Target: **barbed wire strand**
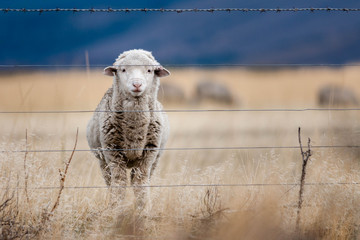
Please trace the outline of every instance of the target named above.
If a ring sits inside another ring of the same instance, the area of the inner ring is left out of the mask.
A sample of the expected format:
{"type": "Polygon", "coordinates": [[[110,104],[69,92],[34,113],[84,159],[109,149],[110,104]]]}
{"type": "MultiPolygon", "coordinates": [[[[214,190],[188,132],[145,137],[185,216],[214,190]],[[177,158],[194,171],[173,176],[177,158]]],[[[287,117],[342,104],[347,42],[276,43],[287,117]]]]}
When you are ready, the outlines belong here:
{"type": "MultiPolygon", "coordinates": [[[[155,150],[164,151],[189,151],[212,150],[255,150],[278,149],[298,149],[298,146],[245,146],[243,147],[190,147],[168,148],[145,148],[123,149],[77,149],[73,150],[67,149],[53,149],[31,150],[0,150],[0,153],[51,153],[72,152],[72,151],[79,152],[102,151],[107,151],[111,152],[120,151],[151,151],[155,150]]],[[[341,148],[360,148],[360,145],[315,145],[310,148],[318,149],[341,148]]]]}
{"type": "MultiPolygon", "coordinates": [[[[283,186],[297,186],[301,183],[245,183],[243,184],[178,184],[156,185],[152,185],[134,186],[130,185],[120,186],[122,185],[116,186],[111,186],[111,188],[169,188],[192,187],[260,187],[283,186]]],[[[305,183],[305,185],[310,186],[334,186],[339,185],[337,186],[348,185],[360,185],[360,182],[312,182],[308,183],[305,183]]],[[[105,189],[110,188],[107,186],[65,186],[64,189],[105,189]]],[[[58,189],[60,186],[44,186],[42,187],[31,187],[27,189],[31,190],[45,190],[58,189]]],[[[1,189],[24,189],[24,187],[18,187],[14,188],[6,187],[2,187],[1,189]]]]}
{"type": "Polygon", "coordinates": [[[37,111],[0,111],[0,114],[56,114],[91,113],[123,113],[144,112],[152,112],[175,113],[191,113],[214,112],[295,112],[318,111],[359,111],[360,108],[301,108],[293,109],[287,108],[289,109],[274,108],[276,109],[175,109],[153,110],[123,110],[119,111],[103,110],[59,110],[37,111]]]}
{"type": "Polygon", "coordinates": [[[61,12],[66,12],[79,13],[83,12],[96,13],[121,13],[140,12],[145,13],[149,12],[170,13],[186,13],[190,12],[195,13],[206,13],[225,12],[229,13],[233,12],[244,13],[256,13],[274,12],[278,13],[285,12],[294,12],[292,13],[301,12],[359,12],[360,8],[339,8],[325,7],[293,8],[187,8],[189,9],[181,8],[174,8],[170,9],[164,8],[114,8],[108,7],[110,8],[40,8],[36,9],[20,8],[0,8],[3,13],[17,12],[28,13],[36,13],[61,12]]]}

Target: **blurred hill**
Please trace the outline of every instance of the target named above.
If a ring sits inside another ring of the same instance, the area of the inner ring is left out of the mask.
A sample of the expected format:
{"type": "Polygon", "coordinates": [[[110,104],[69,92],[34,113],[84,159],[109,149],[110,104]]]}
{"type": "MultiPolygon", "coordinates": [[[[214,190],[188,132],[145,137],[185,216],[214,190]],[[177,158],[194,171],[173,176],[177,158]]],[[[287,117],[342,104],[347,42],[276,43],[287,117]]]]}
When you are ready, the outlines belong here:
{"type": "MultiPolygon", "coordinates": [[[[360,61],[360,12],[323,12],[311,13],[307,12],[287,13],[245,13],[239,12],[225,13],[147,13],[41,13],[0,13],[0,64],[85,64],[85,51],[89,52],[90,64],[110,64],[121,51],[136,48],[141,48],[152,51],[159,61],[165,64],[176,64],[183,63],[200,64],[220,63],[225,64],[244,63],[248,64],[261,63],[346,63],[360,61]]],[[[337,7],[360,8],[360,2],[356,0],[340,1],[330,1],[321,0],[315,1],[305,0],[300,2],[293,0],[282,0],[276,1],[258,0],[242,2],[231,0],[186,0],[182,1],[168,0],[147,1],[143,0],[133,1],[118,1],[112,0],[100,3],[93,0],[32,1],[20,0],[16,1],[5,0],[0,4],[1,8],[92,8],[161,8],[227,8],[235,7],[248,8],[337,7]]]]}

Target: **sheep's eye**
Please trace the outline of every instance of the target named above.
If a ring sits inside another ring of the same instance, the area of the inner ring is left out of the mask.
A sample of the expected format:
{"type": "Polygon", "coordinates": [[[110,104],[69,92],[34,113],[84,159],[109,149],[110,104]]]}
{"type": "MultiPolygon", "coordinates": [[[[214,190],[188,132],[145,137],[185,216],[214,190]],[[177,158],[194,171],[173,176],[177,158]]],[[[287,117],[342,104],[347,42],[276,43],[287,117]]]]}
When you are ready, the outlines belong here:
{"type": "Polygon", "coordinates": [[[127,71],[124,69],[122,69],[123,74],[125,72],[127,71]]]}
{"type": "Polygon", "coordinates": [[[150,69],[146,72],[151,73],[151,70],[150,69]]]}

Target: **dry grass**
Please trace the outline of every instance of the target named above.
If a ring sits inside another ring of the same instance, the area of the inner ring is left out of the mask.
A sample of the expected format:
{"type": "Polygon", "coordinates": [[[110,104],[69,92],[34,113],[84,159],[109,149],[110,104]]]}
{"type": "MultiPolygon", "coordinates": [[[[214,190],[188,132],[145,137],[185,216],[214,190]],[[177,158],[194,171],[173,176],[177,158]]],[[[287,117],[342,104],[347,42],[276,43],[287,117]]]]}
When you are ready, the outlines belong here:
{"type": "MultiPolygon", "coordinates": [[[[152,206],[141,213],[134,211],[132,190],[128,188],[126,200],[114,210],[108,205],[109,199],[107,188],[64,189],[58,206],[52,215],[48,215],[57,198],[59,189],[38,189],[38,187],[59,186],[60,182],[59,169],[63,169],[71,153],[27,153],[24,171],[25,153],[0,152],[0,239],[7,238],[74,239],[291,239],[358,239],[360,218],[360,190],[358,185],[335,185],[305,186],[300,233],[295,233],[296,208],[299,186],[197,187],[151,188],[152,206]],[[27,182],[27,199],[25,189],[25,178],[27,182]]],[[[303,138],[311,137],[313,145],[346,144],[360,145],[360,112],[350,112],[303,112],[285,113],[279,112],[169,113],[172,131],[167,147],[297,146],[297,128],[301,125],[303,138]]],[[[207,70],[191,69],[173,69],[171,78],[163,80],[180,85],[191,99],[195,81],[209,78],[226,83],[241,100],[242,105],[233,107],[240,108],[316,107],[316,93],[319,87],[329,82],[352,88],[360,97],[360,68],[348,67],[335,69],[321,68],[307,68],[274,70],[224,69],[207,70]]],[[[151,182],[152,185],[201,184],[214,184],[290,183],[299,182],[301,171],[301,157],[299,149],[272,149],[266,150],[250,150],[166,151],[151,182]]],[[[65,110],[93,109],[112,80],[94,71],[89,75],[79,71],[65,72],[39,72],[10,75],[0,75],[0,110],[65,110]]],[[[77,149],[88,149],[85,134],[86,123],[92,114],[3,114],[0,129],[1,137],[0,150],[25,149],[25,129],[28,133],[27,149],[73,149],[77,126],[79,130],[77,149]]],[[[313,154],[307,168],[306,182],[360,182],[359,150],[313,149],[313,154]]],[[[67,173],[65,186],[105,186],[96,159],[88,152],[76,152],[67,173]]],[[[207,108],[230,108],[222,105],[169,105],[165,103],[166,109],[207,108]]]]}

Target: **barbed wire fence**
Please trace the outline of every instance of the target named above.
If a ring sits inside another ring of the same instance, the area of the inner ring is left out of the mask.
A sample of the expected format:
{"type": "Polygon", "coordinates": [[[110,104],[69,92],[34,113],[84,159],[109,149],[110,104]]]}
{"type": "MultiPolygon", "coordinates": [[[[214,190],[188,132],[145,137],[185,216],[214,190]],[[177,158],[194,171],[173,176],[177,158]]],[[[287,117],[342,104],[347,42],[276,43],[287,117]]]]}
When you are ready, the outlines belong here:
{"type": "MultiPolygon", "coordinates": [[[[79,114],[101,112],[116,113],[139,112],[155,112],[178,113],[203,113],[240,112],[321,112],[342,111],[346,112],[351,111],[360,111],[360,108],[270,108],[266,109],[183,109],[147,110],[104,111],[94,110],[58,110],[36,111],[0,111],[0,115],[23,114],[79,114]]],[[[257,150],[280,149],[298,149],[300,146],[235,146],[233,147],[194,147],[143,149],[113,149],[109,148],[105,149],[42,149],[32,150],[28,149],[22,150],[0,150],[0,153],[8,154],[15,153],[48,153],[71,152],[111,151],[159,150],[168,151],[199,151],[222,150],[257,150]]],[[[185,64],[163,65],[169,67],[211,67],[215,66],[224,67],[299,67],[303,66],[312,67],[335,67],[360,66],[360,64],[352,64],[185,64]]],[[[146,185],[140,187],[151,188],[169,188],[192,187],[255,187],[288,186],[292,187],[301,185],[299,183],[245,183],[240,184],[188,184],[146,185]]],[[[76,67],[80,68],[89,67],[88,65],[13,65],[0,65],[0,70],[31,68],[71,68],[76,67]]],[[[337,186],[348,185],[359,186],[360,182],[313,182],[304,184],[307,186],[337,186]]],[[[359,149],[360,145],[313,145],[312,149],[359,149]]],[[[104,189],[109,188],[106,186],[65,186],[64,189],[104,189]]],[[[33,190],[59,189],[59,187],[51,186],[43,186],[40,187],[27,188],[33,190]]],[[[121,188],[133,188],[138,186],[115,186],[121,188]]],[[[100,64],[98,65],[93,65],[90,67],[106,67],[107,65],[100,64]]],[[[14,189],[23,189],[23,187],[15,187],[14,189]]]]}
{"type": "Polygon", "coordinates": [[[52,12],[56,13],[63,12],[82,13],[86,12],[91,13],[123,13],[140,12],[145,13],[149,12],[168,13],[206,13],[225,12],[230,13],[234,12],[239,13],[257,13],[276,12],[274,13],[290,12],[294,13],[299,12],[309,12],[313,13],[318,12],[360,12],[360,8],[338,8],[326,7],[292,8],[170,8],[114,8],[108,7],[110,8],[39,8],[35,9],[27,8],[0,8],[0,11],[4,13],[20,12],[21,13],[47,13],[52,12]]]}

